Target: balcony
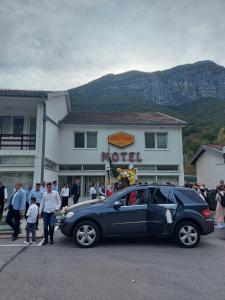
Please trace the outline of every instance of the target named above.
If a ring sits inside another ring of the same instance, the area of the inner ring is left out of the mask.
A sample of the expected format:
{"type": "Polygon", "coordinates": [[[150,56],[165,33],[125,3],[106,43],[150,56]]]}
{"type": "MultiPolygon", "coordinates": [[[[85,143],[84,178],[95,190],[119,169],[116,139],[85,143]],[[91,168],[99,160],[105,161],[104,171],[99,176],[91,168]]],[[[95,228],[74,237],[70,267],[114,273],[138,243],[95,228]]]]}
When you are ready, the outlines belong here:
{"type": "Polygon", "coordinates": [[[13,149],[14,150],[35,150],[35,148],[36,136],[32,134],[23,134],[19,135],[13,134],[0,134],[0,149],[3,150],[13,149]]]}

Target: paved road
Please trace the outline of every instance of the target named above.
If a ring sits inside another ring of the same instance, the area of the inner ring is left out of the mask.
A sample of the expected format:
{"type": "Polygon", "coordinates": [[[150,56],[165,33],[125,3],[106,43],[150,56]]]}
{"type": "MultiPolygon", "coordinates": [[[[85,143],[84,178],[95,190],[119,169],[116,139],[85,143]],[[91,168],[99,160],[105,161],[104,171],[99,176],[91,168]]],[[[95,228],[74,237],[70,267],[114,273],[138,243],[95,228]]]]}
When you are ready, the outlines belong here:
{"type": "Polygon", "coordinates": [[[1,287],[0,300],[27,299],[32,300],[37,299],[60,300],[64,299],[89,300],[130,300],[173,299],[192,300],[210,299],[225,300],[225,231],[217,231],[213,235],[203,238],[200,247],[193,249],[182,249],[175,246],[169,241],[147,240],[110,240],[102,242],[98,247],[90,249],[82,249],[76,248],[71,240],[63,236],[57,231],[54,245],[25,247],[20,240],[12,243],[7,240],[0,239],[0,277],[1,287]]]}

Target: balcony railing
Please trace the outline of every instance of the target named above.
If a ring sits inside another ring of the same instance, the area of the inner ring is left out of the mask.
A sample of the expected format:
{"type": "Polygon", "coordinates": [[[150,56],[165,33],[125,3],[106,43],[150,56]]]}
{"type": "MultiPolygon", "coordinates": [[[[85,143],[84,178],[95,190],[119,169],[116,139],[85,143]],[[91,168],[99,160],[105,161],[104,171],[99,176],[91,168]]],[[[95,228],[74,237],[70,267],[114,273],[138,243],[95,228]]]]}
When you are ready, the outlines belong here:
{"type": "Polygon", "coordinates": [[[24,134],[20,135],[14,134],[0,134],[0,149],[5,150],[9,149],[22,150],[35,150],[35,146],[36,136],[31,134],[24,134]]]}

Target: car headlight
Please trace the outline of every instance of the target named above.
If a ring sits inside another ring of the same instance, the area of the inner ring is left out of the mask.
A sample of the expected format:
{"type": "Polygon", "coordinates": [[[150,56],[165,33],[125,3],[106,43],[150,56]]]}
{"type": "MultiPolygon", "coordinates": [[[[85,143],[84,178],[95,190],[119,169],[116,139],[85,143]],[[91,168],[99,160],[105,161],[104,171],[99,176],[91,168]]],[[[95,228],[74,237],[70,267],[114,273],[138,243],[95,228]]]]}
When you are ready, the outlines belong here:
{"type": "Polygon", "coordinates": [[[74,213],[75,212],[68,212],[65,216],[66,219],[69,219],[73,217],[74,213]]]}

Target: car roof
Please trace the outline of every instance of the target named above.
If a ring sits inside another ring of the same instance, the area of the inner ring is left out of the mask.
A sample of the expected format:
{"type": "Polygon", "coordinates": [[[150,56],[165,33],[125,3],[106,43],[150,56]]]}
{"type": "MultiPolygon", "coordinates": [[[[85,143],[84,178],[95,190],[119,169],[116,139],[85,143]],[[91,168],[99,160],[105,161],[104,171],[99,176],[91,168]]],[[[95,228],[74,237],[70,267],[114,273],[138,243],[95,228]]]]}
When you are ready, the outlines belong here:
{"type": "Polygon", "coordinates": [[[139,185],[135,185],[124,188],[123,191],[127,191],[132,190],[135,188],[165,188],[180,189],[191,189],[189,188],[185,188],[181,186],[176,186],[165,184],[166,185],[161,184],[163,185],[149,184],[141,184],[139,185]]]}

